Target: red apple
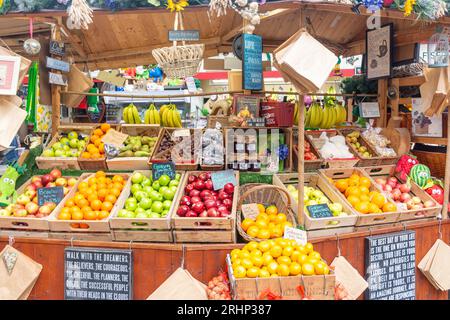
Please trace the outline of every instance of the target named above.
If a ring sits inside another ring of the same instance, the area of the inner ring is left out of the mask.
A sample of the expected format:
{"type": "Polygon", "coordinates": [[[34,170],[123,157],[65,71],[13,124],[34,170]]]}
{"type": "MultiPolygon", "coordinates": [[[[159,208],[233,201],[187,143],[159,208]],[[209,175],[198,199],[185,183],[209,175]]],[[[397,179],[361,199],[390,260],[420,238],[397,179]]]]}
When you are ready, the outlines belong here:
{"type": "Polygon", "coordinates": [[[218,195],[218,199],[220,200],[224,200],[225,199],[230,198],[230,194],[229,194],[223,190],[220,190],[218,195]]]}
{"type": "Polygon", "coordinates": [[[213,207],[216,207],[216,201],[215,201],[212,199],[208,199],[204,201],[204,206],[205,204],[206,209],[209,209],[213,207]]]}
{"type": "Polygon", "coordinates": [[[180,206],[177,211],[177,215],[181,217],[187,216],[186,215],[186,213],[190,210],[188,206],[186,205],[180,205],[180,206]]]}
{"type": "Polygon", "coordinates": [[[389,186],[393,189],[397,187],[397,183],[392,181],[388,181],[386,186],[389,186]]]}
{"type": "Polygon", "coordinates": [[[218,210],[221,215],[229,215],[230,213],[230,212],[226,207],[225,205],[222,205],[218,207],[218,210]]]}
{"type": "Polygon", "coordinates": [[[42,213],[38,213],[34,216],[37,218],[44,218],[44,215],[42,213]]]}
{"type": "Polygon", "coordinates": [[[220,205],[223,205],[223,202],[221,200],[217,200],[215,201],[216,207],[222,206],[220,205]]]}
{"type": "Polygon", "coordinates": [[[204,173],[200,173],[198,177],[200,180],[204,181],[208,180],[208,178],[206,172],[202,172],[204,173]]]}
{"type": "Polygon", "coordinates": [[[386,179],[378,178],[374,180],[376,181],[375,182],[379,185],[382,186],[386,185],[387,182],[386,179]]]}
{"type": "Polygon", "coordinates": [[[204,211],[199,214],[198,217],[208,217],[208,215],[207,211],[204,210],[204,211]]]}
{"type": "Polygon", "coordinates": [[[427,201],[425,201],[424,204],[424,208],[430,208],[435,207],[435,205],[433,201],[429,200],[427,201]]]}
{"type": "Polygon", "coordinates": [[[223,189],[226,193],[231,195],[232,193],[233,195],[234,189],[234,185],[232,183],[228,183],[224,185],[223,189]]]}
{"type": "Polygon", "coordinates": [[[410,200],[406,202],[407,208],[409,210],[411,210],[415,204],[414,203],[412,200],[410,200]]]}
{"type": "Polygon", "coordinates": [[[417,204],[413,205],[412,209],[415,210],[419,210],[424,208],[423,204],[421,203],[419,204],[417,204]]]}
{"type": "Polygon", "coordinates": [[[77,182],[77,179],[75,178],[69,178],[67,182],[67,185],[70,187],[74,186],[77,182]]]}
{"type": "Polygon", "coordinates": [[[193,190],[194,190],[194,185],[192,184],[187,184],[185,188],[185,193],[188,194],[193,190]]]}
{"type": "Polygon", "coordinates": [[[54,181],[53,175],[52,177],[50,174],[47,174],[41,177],[43,186],[44,185],[48,185],[47,184],[54,181]]]}
{"type": "Polygon", "coordinates": [[[203,199],[205,199],[210,196],[211,196],[211,191],[206,189],[204,191],[203,189],[200,193],[200,197],[203,199]]]}
{"type": "Polygon", "coordinates": [[[411,189],[407,184],[401,184],[399,187],[400,191],[403,193],[408,193],[412,190],[411,189]]]}
{"type": "Polygon", "coordinates": [[[393,191],[393,187],[391,185],[387,184],[383,186],[385,187],[384,188],[383,190],[387,192],[391,192],[393,191]]]}
{"type": "Polygon", "coordinates": [[[180,201],[181,206],[182,205],[185,205],[190,206],[192,202],[191,203],[191,198],[188,196],[183,196],[180,201]]]}
{"type": "Polygon", "coordinates": [[[192,204],[200,202],[201,204],[202,202],[201,198],[197,196],[198,197],[191,197],[191,200],[192,204]]]}
{"type": "Polygon", "coordinates": [[[63,178],[57,178],[55,181],[56,186],[63,186],[63,187],[67,186],[67,179],[63,178]]]}
{"type": "Polygon", "coordinates": [[[400,197],[400,201],[404,203],[409,201],[409,199],[410,201],[412,197],[408,194],[407,193],[403,193],[400,197]]]}
{"type": "Polygon", "coordinates": [[[38,204],[38,200],[37,196],[33,198],[32,202],[38,204]]]}
{"type": "Polygon", "coordinates": [[[208,217],[219,217],[220,213],[217,208],[213,207],[213,208],[208,209],[207,213],[208,217]]]}
{"type": "Polygon", "coordinates": [[[206,172],[206,175],[207,179],[211,179],[211,173],[210,172],[206,172]]]}
{"type": "Polygon", "coordinates": [[[185,217],[197,217],[198,215],[195,211],[191,210],[190,210],[186,213],[185,217]]]}
{"type": "Polygon", "coordinates": [[[37,192],[35,190],[31,189],[27,189],[24,194],[27,196],[31,199],[33,199],[37,194],[37,192]]]}
{"type": "Polygon", "coordinates": [[[194,189],[189,192],[189,196],[192,198],[193,197],[199,197],[200,195],[200,191],[196,189],[194,189]]]}
{"type": "Polygon", "coordinates": [[[19,204],[24,206],[30,202],[31,202],[30,196],[29,198],[27,195],[23,194],[18,197],[16,202],[19,204]]]}
{"type": "Polygon", "coordinates": [[[58,186],[53,182],[50,182],[44,186],[47,188],[54,187],[58,186]]]}
{"type": "Polygon", "coordinates": [[[200,190],[200,191],[204,189],[205,187],[205,182],[202,180],[197,180],[194,184],[195,189],[200,190]]]}
{"type": "Polygon", "coordinates": [[[33,215],[37,213],[39,209],[39,206],[36,204],[32,202],[29,202],[25,207],[25,208],[29,214],[33,215]]]}
{"type": "Polygon", "coordinates": [[[197,179],[198,178],[194,175],[190,175],[188,178],[188,183],[190,184],[194,183],[197,179]]]}
{"type": "Polygon", "coordinates": [[[18,217],[26,217],[28,214],[27,210],[24,208],[20,208],[13,211],[13,216],[18,217]]]}
{"type": "Polygon", "coordinates": [[[53,180],[55,180],[62,177],[62,174],[60,170],[58,169],[53,169],[50,173],[50,174],[53,178],[53,180]]]}
{"type": "Polygon", "coordinates": [[[31,180],[31,183],[39,182],[42,183],[42,181],[41,177],[37,176],[33,176],[31,180]]]}
{"type": "Polygon", "coordinates": [[[213,185],[212,180],[207,180],[205,183],[205,188],[209,190],[213,190],[213,185]]]}
{"type": "Polygon", "coordinates": [[[229,210],[231,210],[233,202],[231,199],[224,199],[223,201],[223,205],[225,205],[225,207],[229,210]]]}
{"type": "Polygon", "coordinates": [[[40,207],[38,213],[39,213],[45,216],[48,216],[52,211],[49,206],[45,205],[44,205],[40,207]]]}
{"type": "Polygon", "coordinates": [[[395,177],[390,177],[390,179],[389,177],[387,181],[389,184],[389,182],[393,183],[398,184],[398,179],[395,177]]]}
{"type": "Polygon", "coordinates": [[[28,191],[28,190],[35,191],[37,190],[36,186],[32,183],[26,187],[25,190],[28,191]]]}
{"type": "Polygon", "coordinates": [[[393,190],[391,194],[391,198],[395,201],[398,201],[400,198],[402,194],[400,190],[397,188],[393,190]]]}
{"type": "Polygon", "coordinates": [[[203,203],[201,202],[194,202],[191,207],[192,210],[198,214],[202,212],[205,208],[203,203]]]}
{"type": "Polygon", "coordinates": [[[52,212],[56,207],[57,206],[56,203],[52,202],[47,202],[45,203],[44,204],[44,205],[49,207],[51,210],[52,212]]]}

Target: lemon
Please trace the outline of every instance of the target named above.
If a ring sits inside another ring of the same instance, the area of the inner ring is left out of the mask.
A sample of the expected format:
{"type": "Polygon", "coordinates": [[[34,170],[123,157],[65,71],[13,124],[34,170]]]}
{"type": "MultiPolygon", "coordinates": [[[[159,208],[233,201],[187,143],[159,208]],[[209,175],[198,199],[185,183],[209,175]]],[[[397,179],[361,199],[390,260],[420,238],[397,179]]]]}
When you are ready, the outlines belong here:
{"type": "Polygon", "coordinates": [[[257,256],[261,257],[262,256],[262,252],[260,250],[256,249],[255,249],[251,251],[250,254],[251,257],[257,256]]]}
{"type": "Polygon", "coordinates": [[[292,254],[294,250],[292,246],[288,245],[290,246],[286,246],[283,250],[282,255],[285,256],[290,257],[292,254]]]}
{"type": "Polygon", "coordinates": [[[249,251],[250,252],[257,249],[258,247],[258,242],[254,241],[251,241],[245,245],[244,248],[245,249],[249,251]]]}
{"type": "Polygon", "coordinates": [[[277,268],[277,274],[280,276],[289,276],[290,270],[289,266],[285,264],[279,264],[277,268]]]}
{"type": "Polygon", "coordinates": [[[285,256],[281,256],[277,258],[277,262],[280,264],[290,265],[292,261],[291,260],[289,257],[285,256]]]}
{"type": "Polygon", "coordinates": [[[262,269],[260,269],[259,272],[259,277],[262,278],[267,278],[271,276],[270,272],[266,270],[262,269]]]}
{"type": "Polygon", "coordinates": [[[295,276],[300,274],[302,269],[300,264],[296,262],[292,262],[289,267],[290,275],[295,276]]]}
{"type": "Polygon", "coordinates": [[[240,265],[246,269],[252,268],[253,264],[250,258],[245,258],[241,260],[241,264],[240,265]]]}
{"type": "Polygon", "coordinates": [[[258,276],[260,271],[260,269],[256,267],[250,267],[246,272],[246,276],[250,278],[254,278],[258,276]]]}
{"type": "Polygon", "coordinates": [[[233,273],[236,278],[245,278],[246,276],[246,270],[245,268],[241,266],[237,266],[237,267],[233,269],[233,273]]]}
{"type": "Polygon", "coordinates": [[[272,245],[268,242],[270,241],[261,241],[258,245],[258,249],[262,252],[264,253],[270,250],[271,246],[272,245]]]}
{"type": "Polygon", "coordinates": [[[264,261],[265,260],[261,257],[263,256],[253,256],[251,259],[252,262],[255,267],[261,267],[263,265],[264,261]]]}
{"type": "Polygon", "coordinates": [[[271,251],[269,251],[271,255],[273,258],[277,258],[277,257],[281,256],[283,249],[282,247],[278,245],[274,245],[270,250],[271,251]]]}
{"type": "Polygon", "coordinates": [[[272,274],[277,274],[278,263],[274,261],[270,262],[267,266],[267,270],[272,274]]]}

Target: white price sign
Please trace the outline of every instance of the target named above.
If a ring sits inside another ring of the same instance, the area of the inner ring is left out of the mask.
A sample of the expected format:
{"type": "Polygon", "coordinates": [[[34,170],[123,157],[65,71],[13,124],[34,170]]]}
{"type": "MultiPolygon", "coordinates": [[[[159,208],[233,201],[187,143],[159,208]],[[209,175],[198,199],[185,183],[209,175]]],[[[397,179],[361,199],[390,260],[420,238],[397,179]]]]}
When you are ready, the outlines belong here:
{"type": "Polygon", "coordinates": [[[380,110],[378,102],[362,102],[360,105],[360,116],[363,118],[379,118],[380,116],[380,110]]]}
{"type": "Polygon", "coordinates": [[[285,227],[284,234],[284,238],[294,240],[301,245],[306,245],[307,241],[307,235],[306,231],[299,229],[291,227],[285,227]]]}

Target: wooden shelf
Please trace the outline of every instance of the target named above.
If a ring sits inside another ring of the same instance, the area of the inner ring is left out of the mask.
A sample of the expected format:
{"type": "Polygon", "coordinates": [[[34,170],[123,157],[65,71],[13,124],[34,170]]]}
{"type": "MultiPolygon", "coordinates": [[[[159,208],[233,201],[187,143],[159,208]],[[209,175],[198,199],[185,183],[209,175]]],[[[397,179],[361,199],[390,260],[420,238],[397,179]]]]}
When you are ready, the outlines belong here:
{"type": "Polygon", "coordinates": [[[399,86],[418,86],[422,85],[425,81],[425,77],[423,76],[415,76],[411,77],[397,78],[399,83],[399,86]]]}
{"type": "Polygon", "coordinates": [[[401,104],[412,104],[412,98],[410,97],[408,98],[402,98],[398,99],[398,103],[401,104]]]}
{"type": "Polygon", "coordinates": [[[439,145],[443,145],[447,146],[448,142],[448,138],[444,138],[428,137],[421,137],[413,136],[412,138],[412,142],[417,143],[430,144],[439,145]]]}

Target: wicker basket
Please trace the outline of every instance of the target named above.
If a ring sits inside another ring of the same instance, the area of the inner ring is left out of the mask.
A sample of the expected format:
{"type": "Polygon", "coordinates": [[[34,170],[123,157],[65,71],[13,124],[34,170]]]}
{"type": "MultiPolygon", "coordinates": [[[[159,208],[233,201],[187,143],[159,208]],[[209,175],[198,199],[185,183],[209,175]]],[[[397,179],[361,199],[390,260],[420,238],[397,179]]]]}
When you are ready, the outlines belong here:
{"type": "Polygon", "coordinates": [[[439,178],[445,178],[445,165],[446,157],[445,148],[425,145],[418,146],[417,143],[411,153],[418,158],[417,159],[420,163],[425,165],[429,167],[431,172],[432,176],[439,178]]]}
{"type": "MultiPolygon", "coordinates": [[[[152,54],[158,64],[169,78],[183,78],[192,76],[198,73],[203,56],[205,46],[203,44],[185,45],[184,40],[182,46],[177,46],[177,42],[173,41],[173,46],[160,48],[152,50],[152,54]]],[[[174,27],[174,31],[178,29],[178,22],[180,21],[181,30],[184,30],[182,19],[181,12],[176,12],[174,27]]]]}
{"type": "Polygon", "coordinates": [[[236,213],[237,221],[236,226],[239,233],[246,241],[255,241],[259,242],[265,240],[249,236],[241,227],[242,217],[242,213],[241,208],[242,204],[259,203],[266,205],[275,205],[278,209],[279,212],[284,212],[287,216],[287,220],[291,222],[294,227],[298,225],[291,210],[291,201],[288,192],[279,186],[255,183],[251,183],[240,186],[240,196],[237,207],[237,215],[236,213]],[[283,193],[287,202],[283,198],[283,193]]]}

